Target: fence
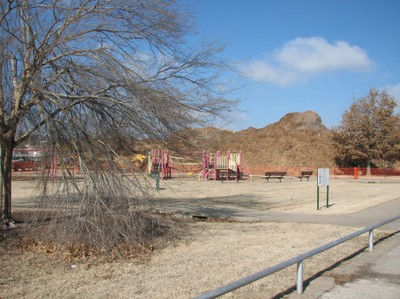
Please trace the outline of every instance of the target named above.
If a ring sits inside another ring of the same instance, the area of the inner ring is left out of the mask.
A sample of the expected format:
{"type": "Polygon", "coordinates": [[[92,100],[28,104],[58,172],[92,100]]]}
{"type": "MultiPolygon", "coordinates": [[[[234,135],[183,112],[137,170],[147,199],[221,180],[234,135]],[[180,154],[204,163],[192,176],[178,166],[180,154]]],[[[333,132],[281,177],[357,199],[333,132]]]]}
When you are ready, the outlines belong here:
{"type": "MultiPolygon", "coordinates": [[[[314,166],[266,166],[248,167],[244,166],[242,169],[245,175],[249,173],[253,175],[263,175],[267,172],[286,172],[288,176],[298,177],[302,171],[313,171],[313,176],[316,176],[318,167],[314,166]]],[[[180,162],[174,164],[174,173],[189,173],[198,174],[202,169],[200,163],[178,163],[180,162]]],[[[371,175],[377,177],[385,178],[386,177],[400,177],[400,169],[392,168],[371,168],[371,175]]],[[[354,177],[355,173],[355,168],[350,168],[330,167],[330,175],[338,178],[345,177],[354,177]]],[[[358,177],[362,177],[367,175],[367,168],[356,168],[356,173],[358,177]]]]}
{"type": "MultiPolygon", "coordinates": [[[[367,175],[367,168],[363,168],[359,167],[355,169],[353,168],[341,168],[337,167],[339,168],[333,168],[333,174],[338,176],[343,175],[348,175],[353,176],[354,174],[354,170],[356,170],[358,174],[358,176],[363,176],[367,175]]],[[[400,176],[400,169],[388,168],[371,168],[370,167],[371,175],[378,176],[400,176]]]]}
{"type": "Polygon", "coordinates": [[[211,291],[197,297],[194,299],[203,299],[216,298],[244,286],[284,269],[292,265],[297,264],[297,282],[296,287],[299,294],[303,293],[303,262],[304,260],[324,251],[336,246],[363,234],[369,231],[369,250],[373,252],[373,231],[374,229],[389,223],[400,219],[400,213],[399,215],[389,218],[360,230],[331,242],[316,248],[274,266],[258,272],[233,282],[227,285],[211,291]]]}
{"type": "MultiPolygon", "coordinates": [[[[269,165],[267,166],[263,166],[243,167],[244,170],[249,172],[254,175],[264,175],[265,172],[286,172],[288,176],[297,176],[303,171],[313,171],[313,175],[317,175],[318,166],[279,166],[269,165]]],[[[349,176],[353,177],[355,173],[354,174],[355,169],[358,176],[367,176],[367,168],[358,167],[356,168],[352,167],[348,168],[340,167],[330,167],[330,174],[338,177],[345,176],[349,176]]],[[[371,168],[371,175],[376,176],[384,177],[389,176],[400,176],[400,169],[396,168],[371,168]]]]}

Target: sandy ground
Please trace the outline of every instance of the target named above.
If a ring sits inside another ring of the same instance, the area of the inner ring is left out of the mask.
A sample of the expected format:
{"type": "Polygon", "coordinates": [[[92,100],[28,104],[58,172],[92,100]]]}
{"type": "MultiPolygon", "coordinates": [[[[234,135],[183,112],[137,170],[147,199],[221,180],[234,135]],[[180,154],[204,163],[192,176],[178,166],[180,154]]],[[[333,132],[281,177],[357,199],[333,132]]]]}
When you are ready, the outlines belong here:
{"type": "Polygon", "coordinates": [[[331,179],[328,186],[319,187],[320,209],[317,211],[317,183],[315,178],[311,178],[309,182],[305,181],[301,182],[296,178],[286,177],[280,184],[278,179],[267,183],[265,179],[255,178],[251,182],[245,181],[236,182],[232,181],[202,181],[185,179],[177,180],[161,181],[160,186],[161,190],[154,193],[158,201],[158,206],[169,206],[172,202],[176,211],[180,206],[182,212],[196,208],[200,211],[219,207],[225,209],[232,208],[262,211],[292,213],[310,215],[340,215],[352,213],[389,201],[400,196],[400,179],[379,179],[375,178],[354,180],[350,179],[331,179]],[[329,208],[325,208],[329,197],[328,203],[329,208]]]}
{"type": "MultiPolygon", "coordinates": [[[[0,298],[192,298],[206,291],[220,286],[273,265],[348,234],[360,228],[328,224],[262,222],[256,219],[237,222],[199,222],[190,224],[190,234],[180,241],[162,250],[156,250],[149,261],[130,260],[94,265],[87,261],[72,265],[45,255],[14,251],[9,252],[0,240],[0,298]]],[[[321,209],[316,209],[317,194],[316,181],[300,182],[294,178],[287,178],[281,183],[256,179],[252,182],[205,182],[192,179],[175,179],[161,182],[161,190],[152,192],[155,197],[152,202],[155,209],[175,211],[185,215],[206,214],[215,211],[223,212],[238,210],[271,213],[293,213],[305,215],[342,215],[360,211],[399,197],[400,180],[331,180],[329,189],[330,207],[326,209],[326,187],[320,189],[321,209]]],[[[227,295],[223,298],[271,298],[296,284],[295,267],[291,267],[227,295]]],[[[307,260],[304,266],[304,277],[309,277],[362,248],[368,244],[366,234],[307,260]]],[[[15,181],[13,187],[14,209],[21,209],[32,202],[32,193],[35,183],[31,181],[15,181]]]]}

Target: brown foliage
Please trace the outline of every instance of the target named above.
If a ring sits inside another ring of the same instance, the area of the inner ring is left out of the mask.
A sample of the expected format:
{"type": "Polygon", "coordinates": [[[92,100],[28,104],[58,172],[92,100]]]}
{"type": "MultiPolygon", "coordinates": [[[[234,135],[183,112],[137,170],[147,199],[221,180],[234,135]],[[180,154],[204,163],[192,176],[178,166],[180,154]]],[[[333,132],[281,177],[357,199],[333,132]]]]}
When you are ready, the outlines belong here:
{"type": "Polygon", "coordinates": [[[334,130],[333,136],[337,153],[336,160],[339,165],[348,166],[368,166],[373,163],[385,165],[378,165],[385,168],[388,163],[393,165],[395,161],[400,159],[400,116],[394,114],[396,104],[395,100],[384,91],[371,90],[366,97],[360,99],[354,102],[349,109],[343,115],[342,123],[334,130]]]}
{"type": "Polygon", "coordinates": [[[102,227],[92,219],[92,226],[88,223],[90,219],[72,215],[61,217],[60,212],[54,213],[39,212],[32,210],[24,214],[24,221],[18,232],[18,247],[25,251],[39,253],[69,262],[84,261],[98,262],[124,258],[131,258],[146,259],[149,253],[156,249],[162,248],[167,244],[177,239],[179,235],[183,235],[184,229],[182,222],[168,215],[154,213],[143,211],[129,213],[129,216],[123,215],[116,216],[110,213],[109,217],[102,227]]]}

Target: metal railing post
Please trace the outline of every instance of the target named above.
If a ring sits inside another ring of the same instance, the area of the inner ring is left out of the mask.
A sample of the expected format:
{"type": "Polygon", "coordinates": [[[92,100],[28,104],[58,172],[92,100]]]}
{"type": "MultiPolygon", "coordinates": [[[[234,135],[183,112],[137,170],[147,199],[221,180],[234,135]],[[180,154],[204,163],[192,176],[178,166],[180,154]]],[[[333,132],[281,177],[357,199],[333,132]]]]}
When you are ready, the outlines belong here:
{"type": "Polygon", "coordinates": [[[263,278],[297,263],[297,294],[303,294],[303,264],[304,260],[324,251],[343,243],[368,232],[369,232],[369,250],[373,251],[373,229],[380,227],[393,221],[400,220],[400,214],[369,226],[333,241],[316,248],[271,267],[234,281],[226,285],[208,292],[194,298],[197,299],[207,299],[216,298],[263,278]]]}
{"type": "Polygon", "coordinates": [[[297,263],[297,292],[298,294],[302,294],[303,292],[303,260],[297,263]]]}
{"type": "Polygon", "coordinates": [[[374,237],[373,236],[373,231],[375,230],[371,229],[369,232],[369,251],[373,251],[373,247],[374,247],[373,241],[374,237]]]}

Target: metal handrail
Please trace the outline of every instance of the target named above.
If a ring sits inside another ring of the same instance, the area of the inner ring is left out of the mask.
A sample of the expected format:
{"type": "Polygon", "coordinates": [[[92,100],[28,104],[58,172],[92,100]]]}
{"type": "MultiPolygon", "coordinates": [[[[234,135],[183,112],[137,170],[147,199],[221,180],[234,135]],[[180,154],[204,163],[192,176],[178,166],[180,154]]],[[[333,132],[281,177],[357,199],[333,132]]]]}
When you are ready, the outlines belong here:
{"type": "Polygon", "coordinates": [[[400,215],[397,215],[374,224],[348,235],[311,250],[307,252],[285,261],[276,265],[230,283],[224,286],[208,292],[194,298],[195,299],[205,299],[216,298],[265,277],[277,272],[297,263],[297,293],[303,293],[303,262],[304,260],[324,251],[336,246],[363,234],[369,231],[369,251],[373,251],[373,231],[374,229],[389,223],[400,219],[400,215]]]}

